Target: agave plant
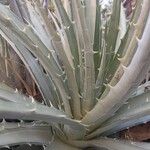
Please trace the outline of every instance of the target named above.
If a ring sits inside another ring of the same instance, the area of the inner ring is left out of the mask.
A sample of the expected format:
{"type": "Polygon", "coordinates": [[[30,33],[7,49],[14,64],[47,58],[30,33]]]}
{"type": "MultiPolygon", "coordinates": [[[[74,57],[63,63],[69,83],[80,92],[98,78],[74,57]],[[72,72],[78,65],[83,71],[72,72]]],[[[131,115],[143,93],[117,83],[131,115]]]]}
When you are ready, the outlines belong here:
{"type": "Polygon", "coordinates": [[[27,96],[13,89],[2,83],[0,86],[0,116],[3,120],[0,125],[0,147],[25,144],[23,143],[43,145],[44,149],[48,150],[52,149],[56,150],[63,149],[73,150],[86,148],[108,150],[150,150],[150,144],[122,140],[113,138],[117,132],[136,125],[150,121],[150,94],[149,90],[144,90],[150,85],[149,81],[150,59],[150,0],[142,0],[136,1],[135,7],[133,8],[130,20],[126,19],[125,12],[121,0],[113,0],[111,13],[102,11],[102,3],[97,0],[10,0],[2,0],[0,3],[0,33],[1,37],[0,48],[1,52],[5,48],[4,39],[9,45],[8,49],[11,48],[15,51],[24,63],[26,67],[35,81],[42,95],[42,104],[31,96],[27,96]],[[18,122],[8,122],[4,119],[16,119],[21,120],[18,122]],[[145,83],[141,82],[145,79],[145,83]]]}

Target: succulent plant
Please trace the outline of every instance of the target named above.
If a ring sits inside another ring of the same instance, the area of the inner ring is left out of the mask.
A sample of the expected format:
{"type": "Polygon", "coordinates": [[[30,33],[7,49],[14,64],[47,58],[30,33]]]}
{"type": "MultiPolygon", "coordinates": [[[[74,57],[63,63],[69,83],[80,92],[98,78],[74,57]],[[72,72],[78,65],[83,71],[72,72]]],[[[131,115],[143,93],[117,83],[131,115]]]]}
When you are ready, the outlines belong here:
{"type": "Polygon", "coordinates": [[[148,87],[150,84],[148,71],[150,70],[150,0],[137,0],[132,12],[130,19],[126,19],[124,8],[121,0],[113,0],[111,11],[103,11],[99,0],[27,0],[2,0],[0,3],[0,52],[4,49],[3,41],[5,40],[21,59],[30,73],[37,85],[42,95],[42,104],[32,97],[24,95],[20,92],[9,87],[3,83],[0,84],[0,118],[4,118],[0,124],[0,147],[8,147],[13,145],[30,144],[34,144],[43,145],[44,149],[48,150],[52,149],[57,150],[62,149],[71,150],[92,148],[106,150],[150,150],[150,144],[123,140],[119,139],[114,139],[112,135],[122,130],[145,122],[150,121],[150,93],[148,87]],[[21,121],[6,122],[6,119],[17,119],[21,121]],[[141,82],[145,79],[145,83],[141,82]]]}

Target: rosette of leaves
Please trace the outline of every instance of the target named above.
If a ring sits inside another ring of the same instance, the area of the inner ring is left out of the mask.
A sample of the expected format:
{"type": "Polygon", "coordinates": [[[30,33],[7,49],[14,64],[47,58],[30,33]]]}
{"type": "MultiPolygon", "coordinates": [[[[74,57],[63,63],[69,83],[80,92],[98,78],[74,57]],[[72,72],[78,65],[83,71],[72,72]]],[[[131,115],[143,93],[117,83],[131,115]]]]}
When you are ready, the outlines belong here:
{"type": "MultiPolygon", "coordinates": [[[[137,1],[132,11],[132,15],[130,20],[126,20],[123,6],[121,0],[114,0],[111,9],[111,13],[104,12],[101,8],[101,3],[97,0],[35,0],[16,0],[6,1],[0,1],[0,32],[1,38],[5,40],[18,55],[25,65],[38,87],[42,95],[43,103],[39,103],[32,96],[28,97],[13,89],[3,84],[0,85],[0,116],[3,120],[0,125],[0,147],[25,144],[36,144],[43,145],[44,149],[50,150],[51,149],[86,149],[90,146],[92,149],[117,150],[150,150],[150,145],[147,143],[142,143],[112,139],[113,134],[126,128],[150,121],[150,94],[149,90],[143,90],[149,83],[149,78],[143,86],[138,87],[147,76],[150,64],[150,13],[150,0],[141,0],[137,1]],[[4,119],[16,119],[20,122],[8,122],[4,119]]],[[[1,41],[0,45],[1,51],[5,47],[1,41]]]]}

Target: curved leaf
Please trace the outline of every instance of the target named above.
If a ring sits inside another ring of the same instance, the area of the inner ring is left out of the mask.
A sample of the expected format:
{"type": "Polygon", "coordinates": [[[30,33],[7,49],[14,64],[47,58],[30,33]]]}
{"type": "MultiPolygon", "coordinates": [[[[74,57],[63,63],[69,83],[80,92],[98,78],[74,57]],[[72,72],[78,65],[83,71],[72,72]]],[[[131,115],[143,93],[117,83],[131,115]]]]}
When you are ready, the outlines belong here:
{"type": "Polygon", "coordinates": [[[25,128],[17,127],[19,128],[6,130],[5,129],[2,131],[0,131],[0,147],[5,147],[6,145],[9,146],[21,144],[25,144],[29,143],[34,144],[48,144],[52,141],[53,137],[53,135],[50,128],[48,127],[36,127],[32,126],[34,127],[25,128]]]}

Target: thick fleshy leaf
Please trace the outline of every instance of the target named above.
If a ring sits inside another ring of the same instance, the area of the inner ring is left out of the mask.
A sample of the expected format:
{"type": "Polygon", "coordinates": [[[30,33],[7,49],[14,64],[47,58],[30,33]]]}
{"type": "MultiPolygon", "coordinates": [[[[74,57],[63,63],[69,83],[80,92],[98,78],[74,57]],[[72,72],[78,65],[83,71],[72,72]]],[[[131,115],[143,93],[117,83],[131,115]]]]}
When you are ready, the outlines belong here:
{"type": "Polygon", "coordinates": [[[6,38],[10,45],[12,45],[10,43],[12,42],[17,45],[18,42],[24,46],[29,50],[38,58],[40,62],[46,70],[51,76],[52,77],[55,84],[59,91],[63,102],[65,107],[65,111],[71,116],[70,105],[68,100],[68,96],[65,90],[65,86],[62,78],[63,72],[60,67],[55,60],[48,49],[46,48],[42,42],[40,42],[38,37],[34,31],[34,30],[29,24],[29,26],[19,21],[19,20],[7,7],[0,4],[0,7],[6,11],[3,11],[1,12],[6,14],[4,15],[3,15],[1,19],[4,20],[7,18],[11,17],[12,20],[10,21],[9,19],[8,23],[10,26],[14,26],[11,28],[12,27],[7,28],[5,27],[7,23],[2,21],[0,26],[1,30],[1,34],[3,34],[3,37],[6,38]],[[25,32],[23,32],[23,27],[25,30],[25,32]],[[38,43],[38,46],[35,45],[38,43]],[[7,16],[6,18],[5,17],[5,15],[7,16]]]}
{"type": "Polygon", "coordinates": [[[79,25],[80,23],[80,28],[82,32],[83,46],[83,52],[84,58],[83,56],[84,62],[84,77],[83,94],[82,92],[83,98],[82,109],[83,114],[84,114],[88,111],[92,109],[92,108],[95,104],[94,95],[94,89],[95,79],[94,66],[93,51],[92,44],[90,40],[90,36],[88,28],[86,22],[85,14],[84,13],[84,9],[85,7],[83,3],[78,0],[76,1],[71,0],[72,5],[73,9],[74,9],[76,14],[75,21],[78,21],[79,25]]]}
{"type": "Polygon", "coordinates": [[[95,24],[94,39],[93,45],[94,57],[95,74],[95,76],[96,80],[97,79],[98,71],[100,64],[100,59],[101,61],[100,57],[100,54],[102,50],[101,51],[102,45],[102,27],[101,12],[101,5],[99,4],[99,0],[96,0],[96,15],[95,24]]]}
{"type": "Polygon", "coordinates": [[[46,150],[57,150],[61,149],[68,150],[80,150],[80,148],[75,147],[68,144],[62,141],[56,137],[55,138],[46,148],[46,150]]]}
{"type": "Polygon", "coordinates": [[[103,139],[105,138],[98,138],[98,139],[86,141],[72,141],[70,142],[71,144],[79,147],[84,149],[85,148],[90,148],[104,150],[128,150],[126,149],[131,150],[150,150],[150,144],[146,143],[147,144],[141,143],[141,144],[137,142],[127,141],[120,140],[107,138],[103,139]]]}
{"type": "Polygon", "coordinates": [[[143,79],[149,68],[150,58],[149,60],[150,55],[149,44],[150,46],[149,40],[150,42],[150,37],[147,33],[149,32],[150,28],[150,15],[147,20],[147,22],[142,38],[139,40],[137,49],[131,62],[129,66],[127,67],[123,67],[124,69],[124,73],[122,77],[116,85],[112,87],[113,86],[109,86],[110,88],[110,90],[107,96],[105,97],[100,101],[97,104],[93,109],[93,110],[88,113],[83,120],[84,123],[93,125],[96,123],[100,125],[103,121],[105,121],[113,115],[123,104],[127,99],[128,98],[127,96],[140,84],[143,79]]]}
{"type": "Polygon", "coordinates": [[[127,31],[124,37],[120,46],[117,54],[114,59],[114,63],[112,62],[111,61],[110,68],[110,73],[112,74],[113,78],[112,78],[110,83],[111,85],[115,85],[121,77],[123,73],[122,65],[127,66],[129,65],[132,59],[138,45],[138,40],[136,39],[140,39],[142,35],[146,22],[149,13],[150,7],[150,1],[146,0],[144,0],[142,5],[142,1],[138,1],[137,4],[137,6],[134,13],[136,13],[135,14],[132,19],[127,31]],[[137,14],[139,14],[138,19],[137,18],[137,14]],[[116,67],[117,69],[117,70],[115,69],[116,67]]]}
{"type": "Polygon", "coordinates": [[[6,129],[1,130],[0,135],[0,147],[10,146],[14,145],[23,144],[49,144],[52,140],[54,135],[52,134],[51,129],[50,127],[38,127],[34,126],[33,127],[29,127],[23,128],[21,127],[9,129],[4,130],[6,129]]]}
{"type": "Polygon", "coordinates": [[[79,64],[79,60],[78,47],[75,34],[73,27],[73,25],[70,20],[60,0],[55,0],[57,11],[60,17],[61,29],[62,30],[64,30],[64,33],[61,30],[60,34],[61,36],[61,40],[60,42],[54,41],[55,47],[57,49],[60,56],[64,65],[64,67],[66,71],[68,82],[67,81],[68,85],[70,94],[72,102],[72,110],[73,114],[76,119],[80,119],[82,117],[81,114],[80,102],[79,93],[79,88],[78,90],[79,84],[79,79],[78,81],[79,75],[79,70],[78,66],[79,64]],[[74,64],[72,67],[71,64],[69,61],[70,58],[72,57],[74,64]],[[67,52],[69,49],[69,54],[71,51],[71,57],[66,57],[68,56],[67,52]],[[63,47],[61,47],[61,44],[63,44],[63,47]],[[59,47],[57,46],[58,44],[59,46],[59,47]],[[64,35],[62,34],[66,34],[64,35]]]}
{"type": "Polygon", "coordinates": [[[102,135],[103,136],[110,135],[124,129],[144,123],[150,121],[150,93],[146,93],[141,95],[140,95],[130,99],[127,102],[127,104],[125,104],[118,110],[114,116],[100,126],[99,129],[98,129],[94,131],[89,135],[86,137],[90,138],[96,136],[102,135]]]}
{"type": "MultiPolygon", "coordinates": [[[[91,43],[94,43],[94,36],[95,28],[96,20],[100,20],[96,18],[96,7],[100,6],[99,5],[99,2],[96,0],[86,0],[85,3],[85,13],[86,21],[89,32],[91,43]]],[[[97,17],[99,17],[98,15],[97,17]]]]}
{"type": "Polygon", "coordinates": [[[49,123],[53,123],[53,122],[65,124],[70,125],[70,127],[77,130],[84,129],[84,126],[79,123],[79,121],[76,121],[69,118],[65,115],[65,113],[52,107],[48,107],[39,103],[38,103],[31,97],[29,98],[22,95],[15,91],[6,90],[1,88],[0,91],[0,118],[16,119],[25,120],[41,120],[49,123]]]}

